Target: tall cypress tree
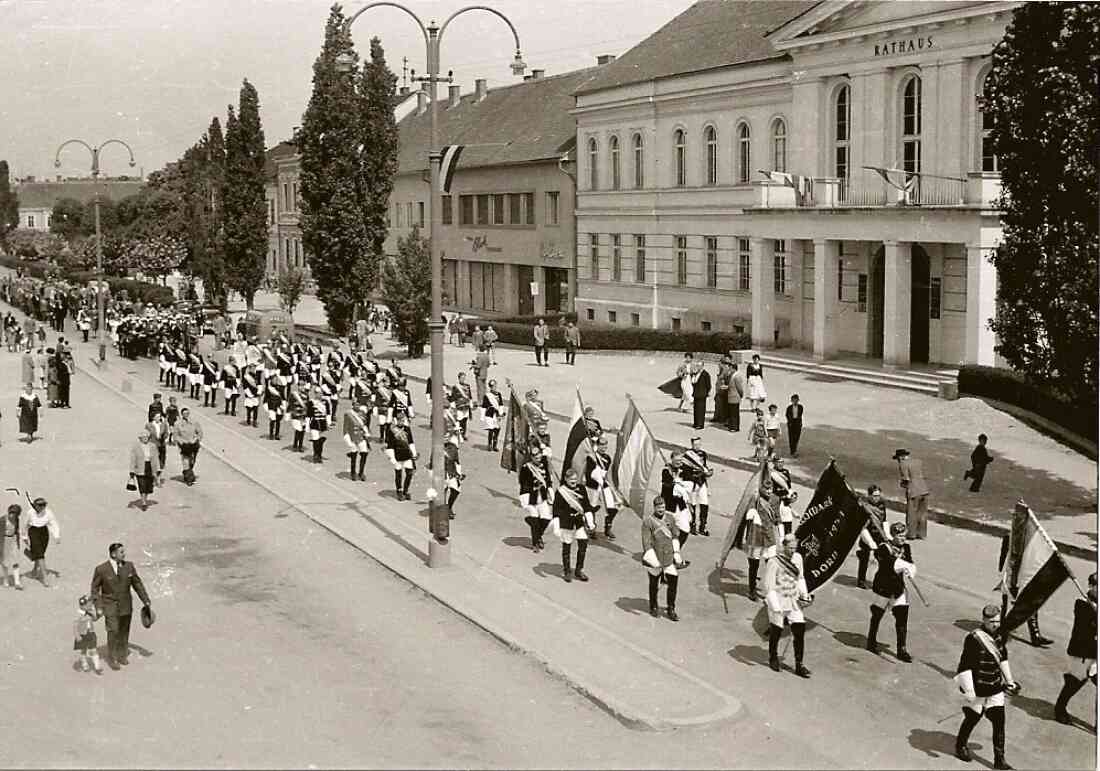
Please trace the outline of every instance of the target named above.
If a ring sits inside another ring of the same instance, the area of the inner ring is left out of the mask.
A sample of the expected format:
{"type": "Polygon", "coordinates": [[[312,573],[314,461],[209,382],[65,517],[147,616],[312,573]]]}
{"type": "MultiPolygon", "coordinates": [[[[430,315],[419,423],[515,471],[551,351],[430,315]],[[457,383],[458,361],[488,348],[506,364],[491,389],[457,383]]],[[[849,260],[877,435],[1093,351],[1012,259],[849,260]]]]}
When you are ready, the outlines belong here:
{"type": "Polygon", "coordinates": [[[992,258],[998,273],[997,316],[991,326],[999,337],[998,351],[1013,365],[1084,403],[1096,402],[1098,337],[1097,316],[1098,163],[1097,150],[1100,145],[1100,6],[1090,3],[1026,3],[1017,8],[1003,40],[993,50],[992,69],[985,82],[983,108],[995,120],[992,137],[1001,172],[1004,239],[992,258]]]}
{"type": "Polygon", "coordinates": [[[224,184],[226,155],[224,137],[219,119],[215,116],[212,120],[209,128],[196,150],[196,177],[194,181],[192,202],[198,246],[199,265],[197,273],[202,278],[206,302],[224,307],[227,301],[226,274],[223,245],[223,207],[222,196],[224,184]]]}
{"type": "Polygon", "coordinates": [[[368,265],[369,245],[363,212],[365,203],[361,173],[362,109],[356,87],[358,60],[341,6],[332,6],[326,25],[323,47],[313,66],[313,89],[297,138],[301,155],[299,179],[301,202],[300,226],[308,264],[318,287],[318,296],[324,305],[330,328],[339,334],[346,333],[355,306],[366,294],[361,288],[371,278],[368,265]]]}
{"type": "Polygon", "coordinates": [[[258,92],[246,78],[241,87],[237,114],[230,105],[227,124],[223,214],[224,252],[228,284],[244,298],[247,309],[252,309],[255,294],[263,281],[268,238],[267,209],[264,186],[265,143],[259,112],[258,92]]]}
{"type": "Polygon", "coordinates": [[[10,186],[10,174],[7,160],[0,160],[0,243],[3,243],[7,233],[18,226],[18,200],[17,196],[10,186]]]}
{"type": "Polygon", "coordinates": [[[364,198],[362,211],[368,246],[367,258],[359,288],[361,302],[377,288],[380,264],[385,260],[384,243],[388,233],[387,214],[398,165],[398,149],[399,135],[394,111],[397,77],[387,66],[383,47],[379,38],[375,37],[370,40],[370,61],[365,63],[360,83],[361,129],[363,138],[360,177],[364,198]]]}

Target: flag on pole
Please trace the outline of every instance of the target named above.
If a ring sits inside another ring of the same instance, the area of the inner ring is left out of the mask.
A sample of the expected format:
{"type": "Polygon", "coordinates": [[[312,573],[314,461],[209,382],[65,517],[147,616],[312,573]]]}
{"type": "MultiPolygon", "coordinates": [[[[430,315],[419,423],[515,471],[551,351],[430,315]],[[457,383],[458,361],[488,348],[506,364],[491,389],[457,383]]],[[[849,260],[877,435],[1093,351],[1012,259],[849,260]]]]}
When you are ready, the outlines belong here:
{"type": "Polygon", "coordinates": [[[1015,602],[1001,623],[1001,633],[1006,635],[1033,615],[1054,593],[1062,583],[1070,577],[1069,568],[1053,543],[1029,507],[1019,504],[1014,515],[1003,579],[1005,585],[1014,596],[1015,602]]]}
{"type": "Polygon", "coordinates": [[[753,501],[758,494],[763,473],[765,468],[765,464],[761,464],[757,471],[751,476],[743,490],[737,505],[731,515],[730,525],[722,544],[717,565],[719,569],[723,567],[734,544],[738,532],[744,522],[745,517],[753,501]]]}
{"type": "Polygon", "coordinates": [[[577,389],[569,434],[566,442],[561,473],[563,477],[566,471],[571,468],[583,479],[587,448],[584,447],[588,434],[587,424],[583,412],[583,404],[581,400],[579,389],[577,389]]]}
{"type": "Polygon", "coordinates": [[[870,515],[837,468],[835,462],[831,462],[820,477],[813,496],[796,530],[799,551],[803,556],[805,577],[808,589],[811,593],[831,579],[854,547],[870,515]]]}
{"type": "Polygon", "coordinates": [[[511,472],[515,472],[521,464],[521,459],[526,450],[529,428],[525,413],[516,396],[514,389],[510,389],[510,394],[500,460],[501,467],[511,472]]]}
{"type": "Polygon", "coordinates": [[[443,147],[441,151],[440,179],[441,194],[450,194],[451,185],[460,156],[464,148],[464,145],[448,145],[443,147]]]}
{"type": "Polygon", "coordinates": [[[628,406],[622,422],[616,448],[616,452],[611,467],[611,476],[615,487],[624,494],[628,505],[641,518],[645,513],[645,498],[654,464],[659,452],[654,438],[632,400],[628,400],[628,406]]]}

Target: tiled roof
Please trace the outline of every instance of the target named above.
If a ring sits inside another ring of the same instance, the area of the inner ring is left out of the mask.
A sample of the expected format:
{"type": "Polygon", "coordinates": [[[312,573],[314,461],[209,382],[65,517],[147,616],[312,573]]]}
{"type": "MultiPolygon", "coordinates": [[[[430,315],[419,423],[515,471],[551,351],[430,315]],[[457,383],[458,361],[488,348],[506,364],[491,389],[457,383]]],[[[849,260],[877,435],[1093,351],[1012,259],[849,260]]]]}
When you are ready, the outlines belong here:
{"type": "MultiPolygon", "coordinates": [[[[458,105],[449,109],[445,89],[440,89],[438,112],[438,145],[467,144],[460,159],[459,168],[519,163],[557,158],[575,143],[576,123],[569,111],[575,106],[574,91],[598,73],[600,68],[594,67],[554,76],[545,76],[490,90],[481,102],[475,101],[475,94],[464,95],[458,105]]],[[[399,174],[428,168],[427,154],[430,128],[430,110],[420,115],[410,114],[399,123],[399,174]]]]}
{"type": "Polygon", "coordinates": [[[784,56],[774,50],[766,34],[818,4],[818,0],[700,0],[656,32],[614,61],[600,68],[598,75],[579,87],[576,93],[587,93],[670,76],[784,56]]]}
{"type": "Polygon", "coordinates": [[[285,140],[266,151],[265,156],[265,160],[264,173],[265,179],[272,180],[277,176],[277,170],[275,165],[275,161],[282,158],[292,157],[297,154],[297,146],[290,140],[285,140]]]}
{"type": "Polygon", "coordinates": [[[109,199],[116,202],[141,190],[145,183],[140,180],[108,180],[94,181],[90,179],[57,182],[23,182],[15,187],[20,209],[51,209],[60,198],[73,198],[82,202],[92,201],[97,192],[109,199]]]}

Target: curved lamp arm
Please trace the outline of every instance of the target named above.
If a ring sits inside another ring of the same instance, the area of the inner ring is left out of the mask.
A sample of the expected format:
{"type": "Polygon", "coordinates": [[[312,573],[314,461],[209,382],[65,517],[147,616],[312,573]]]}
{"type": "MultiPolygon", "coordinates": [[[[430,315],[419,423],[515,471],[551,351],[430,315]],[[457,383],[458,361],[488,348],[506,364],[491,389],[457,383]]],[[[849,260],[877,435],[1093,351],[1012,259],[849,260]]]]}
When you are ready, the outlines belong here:
{"type": "Polygon", "coordinates": [[[92,155],[94,162],[97,152],[95,149],[82,140],[78,139],[70,139],[61,144],[57,149],[55,156],[55,167],[60,167],[61,164],[60,157],[62,150],[67,146],[71,144],[79,144],[85,147],[92,155]]]}
{"type": "Polygon", "coordinates": [[[125,148],[128,152],[130,157],[129,162],[130,167],[134,167],[136,163],[133,150],[127,143],[122,140],[116,139],[109,139],[101,144],[97,149],[100,151],[107,146],[113,144],[118,144],[125,148]]]}
{"type": "Polygon", "coordinates": [[[458,16],[468,11],[480,10],[488,12],[497,16],[507,24],[513,35],[515,43],[516,52],[512,67],[514,74],[521,75],[526,66],[522,61],[519,37],[514,25],[503,13],[491,7],[479,5],[465,7],[456,11],[449,16],[442,25],[438,34],[439,45],[441,45],[443,35],[448,25],[458,16]]]}
{"type": "Polygon", "coordinates": [[[402,4],[388,0],[380,0],[365,5],[348,18],[345,24],[349,28],[364,12],[373,8],[387,6],[397,8],[405,12],[415,20],[421,31],[425,41],[426,45],[430,45],[428,32],[420,18],[411,10],[402,4]]]}

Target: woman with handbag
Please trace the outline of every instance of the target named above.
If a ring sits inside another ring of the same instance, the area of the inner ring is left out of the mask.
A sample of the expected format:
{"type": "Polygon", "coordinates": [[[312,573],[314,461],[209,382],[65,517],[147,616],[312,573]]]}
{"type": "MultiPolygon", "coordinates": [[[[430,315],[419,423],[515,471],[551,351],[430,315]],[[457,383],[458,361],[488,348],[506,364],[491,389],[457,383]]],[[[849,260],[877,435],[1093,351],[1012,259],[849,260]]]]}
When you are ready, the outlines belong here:
{"type": "Polygon", "coordinates": [[[140,507],[144,512],[148,506],[148,495],[152,492],[155,481],[160,472],[159,455],[154,445],[150,443],[150,437],[147,431],[143,431],[138,435],[137,442],[131,447],[130,456],[130,481],[127,485],[128,490],[136,488],[140,496],[140,507]]]}
{"type": "Polygon", "coordinates": [[[49,578],[49,571],[45,561],[45,555],[51,539],[56,543],[60,543],[60,529],[56,516],[48,506],[46,499],[39,497],[32,502],[32,509],[25,522],[26,528],[26,540],[28,544],[26,555],[34,564],[32,572],[46,587],[50,587],[49,578]]]}

